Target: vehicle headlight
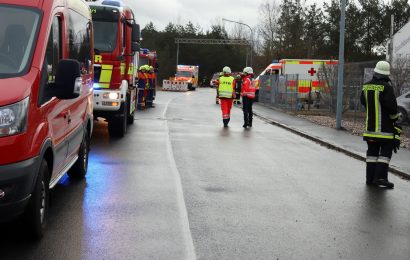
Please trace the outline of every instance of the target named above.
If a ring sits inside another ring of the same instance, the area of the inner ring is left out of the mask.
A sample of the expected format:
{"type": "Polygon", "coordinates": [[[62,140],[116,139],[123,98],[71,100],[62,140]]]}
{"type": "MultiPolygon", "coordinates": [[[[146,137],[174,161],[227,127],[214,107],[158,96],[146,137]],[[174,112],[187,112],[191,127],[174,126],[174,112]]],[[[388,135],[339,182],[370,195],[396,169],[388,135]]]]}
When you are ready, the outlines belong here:
{"type": "Polygon", "coordinates": [[[104,99],[112,99],[116,100],[120,98],[120,94],[116,92],[106,92],[108,93],[104,93],[103,96],[104,99]]]}
{"type": "Polygon", "coordinates": [[[21,133],[27,130],[27,124],[29,96],[21,101],[11,105],[0,107],[0,137],[12,135],[21,133]]]}

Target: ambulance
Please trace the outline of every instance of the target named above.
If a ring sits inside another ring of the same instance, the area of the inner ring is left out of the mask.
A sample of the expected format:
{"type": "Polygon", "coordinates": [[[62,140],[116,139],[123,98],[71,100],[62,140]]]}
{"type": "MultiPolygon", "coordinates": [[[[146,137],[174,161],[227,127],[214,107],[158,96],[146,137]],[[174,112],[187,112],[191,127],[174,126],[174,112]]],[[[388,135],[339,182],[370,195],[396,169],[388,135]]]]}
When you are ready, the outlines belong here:
{"type": "Polygon", "coordinates": [[[323,65],[324,66],[337,65],[339,61],[335,60],[304,59],[283,59],[279,61],[274,61],[263,70],[261,74],[257,77],[255,81],[259,88],[260,83],[259,78],[265,75],[278,75],[283,77],[281,78],[287,78],[283,76],[294,75],[297,79],[293,78],[286,81],[286,85],[289,92],[297,92],[300,97],[306,96],[309,92],[327,92],[327,87],[324,81],[319,80],[318,73],[323,65]]]}
{"type": "Polygon", "coordinates": [[[178,65],[176,71],[175,80],[181,82],[187,82],[189,91],[190,90],[195,90],[196,86],[197,88],[198,86],[199,66],[191,65],[178,65]]]}

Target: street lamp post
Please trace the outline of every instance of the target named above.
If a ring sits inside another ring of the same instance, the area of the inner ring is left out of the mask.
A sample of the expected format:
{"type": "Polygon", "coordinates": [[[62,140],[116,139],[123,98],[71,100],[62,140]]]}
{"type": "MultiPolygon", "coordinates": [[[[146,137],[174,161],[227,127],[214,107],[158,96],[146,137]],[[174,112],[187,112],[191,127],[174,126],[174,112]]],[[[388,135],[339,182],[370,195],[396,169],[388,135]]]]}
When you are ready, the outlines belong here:
{"type": "Polygon", "coordinates": [[[340,28],[339,51],[339,56],[338,79],[337,96],[336,119],[336,127],[337,129],[341,129],[341,123],[343,107],[343,88],[344,82],[343,84],[344,74],[343,76],[344,70],[344,59],[345,37],[345,18],[346,0],[341,0],[341,11],[340,28]]]}
{"type": "Polygon", "coordinates": [[[251,27],[247,24],[241,22],[230,20],[223,18],[221,19],[224,21],[226,21],[239,24],[247,27],[250,29],[251,34],[250,49],[251,47],[250,58],[250,65],[252,68],[253,62],[253,31],[251,27]]]}

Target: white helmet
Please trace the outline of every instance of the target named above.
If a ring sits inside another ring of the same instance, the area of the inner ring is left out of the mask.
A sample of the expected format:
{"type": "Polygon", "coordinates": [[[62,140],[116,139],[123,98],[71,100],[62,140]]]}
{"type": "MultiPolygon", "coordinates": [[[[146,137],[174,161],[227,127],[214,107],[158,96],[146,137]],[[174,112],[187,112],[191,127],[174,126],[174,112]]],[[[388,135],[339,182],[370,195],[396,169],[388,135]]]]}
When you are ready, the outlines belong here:
{"type": "Polygon", "coordinates": [[[230,67],[226,66],[225,66],[222,71],[223,71],[224,74],[231,74],[231,70],[230,67]]]}
{"type": "Polygon", "coordinates": [[[250,67],[246,67],[243,69],[243,73],[249,74],[253,74],[253,69],[250,67]]]}
{"type": "Polygon", "coordinates": [[[390,64],[388,62],[384,61],[379,61],[376,65],[376,66],[374,70],[376,73],[388,76],[390,75],[390,64]]]}

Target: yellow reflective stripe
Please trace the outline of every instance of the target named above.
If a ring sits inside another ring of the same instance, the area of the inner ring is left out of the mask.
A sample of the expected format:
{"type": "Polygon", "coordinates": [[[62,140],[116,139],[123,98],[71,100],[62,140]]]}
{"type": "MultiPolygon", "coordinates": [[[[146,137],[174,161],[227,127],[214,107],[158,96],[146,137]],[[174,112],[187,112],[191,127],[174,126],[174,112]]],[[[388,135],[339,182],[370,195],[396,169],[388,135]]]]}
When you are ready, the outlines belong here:
{"type": "Polygon", "coordinates": [[[311,81],[309,80],[299,80],[298,85],[300,87],[310,87],[311,83],[310,85],[311,81]]]}
{"type": "Polygon", "coordinates": [[[133,75],[134,73],[134,64],[131,63],[129,67],[128,74],[129,75],[133,75]]]}
{"type": "Polygon", "coordinates": [[[384,85],[374,85],[368,84],[370,85],[364,85],[363,88],[364,91],[370,91],[368,90],[377,91],[384,91],[384,85]]]}
{"type": "Polygon", "coordinates": [[[379,92],[377,91],[375,91],[374,94],[375,110],[375,132],[378,132],[379,130],[379,94],[378,96],[379,92]]]}
{"type": "Polygon", "coordinates": [[[108,85],[111,81],[113,66],[114,65],[102,65],[102,68],[99,80],[99,82],[104,83],[108,83],[108,85]]]}
{"type": "Polygon", "coordinates": [[[110,86],[110,84],[108,83],[97,83],[99,88],[109,88],[110,86]]]}
{"type": "Polygon", "coordinates": [[[380,138],[387,139],[394,139],[394,136],[379,134],[364,133],[363,136],[366,137],[380,138]]]}
{"type": "Polygon", "coordinates": [[[301,62],[297,61],[285,61],[286,64],[298,64],[301,62]]]}
{"type": "Polygon", "coordinates": [[[325,62],[321,61],[314,61],[313,64],[320,65],[321,65],[325,62]]]}
{"type": "Polygon", "coordinates": [[[124,75],[125,74],[126,64],[125,63],[121,63],[120,67],[120,71],[121,75],[124,75]]]}
{"type": "Polygon", "coordinates": [[[369,111],[368,97],[368,93],[367,91],[363,92],[365,93],[366,105],[366,128],[365,128],[367,131],[368,127],[368,118],[369,120],[368,116],[369,112],[368,109],[369,111]]]}
{"type": "Polygon", "coordinates": [[[395,114],[393,115],[389,115],[390,119],[394,120],[395,119],[399,117],[399,114],[395,114]]]}

